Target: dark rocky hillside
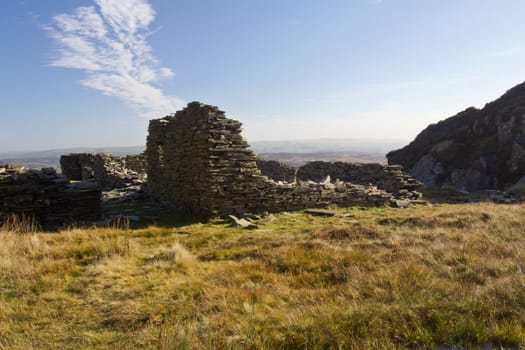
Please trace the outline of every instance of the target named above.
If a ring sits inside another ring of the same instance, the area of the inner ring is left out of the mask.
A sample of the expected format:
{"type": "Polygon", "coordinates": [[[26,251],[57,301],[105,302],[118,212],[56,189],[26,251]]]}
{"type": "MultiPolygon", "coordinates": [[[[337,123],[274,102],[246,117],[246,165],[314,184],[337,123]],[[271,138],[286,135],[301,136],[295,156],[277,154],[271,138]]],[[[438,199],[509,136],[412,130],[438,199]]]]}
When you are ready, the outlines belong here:
{"type": "Polygon", "coordinates": [[[525,82],[511,89],[498,99],[486,105],[483,109],[469,108],[448,119],[430,125],[424,130],[408,145],[403,148],[387,154],[389,164],[400,164],[429,188],[452,187],[462,190],[473,191],[489,189],[504,189],[518,182],[525,173],[525,82]]]}

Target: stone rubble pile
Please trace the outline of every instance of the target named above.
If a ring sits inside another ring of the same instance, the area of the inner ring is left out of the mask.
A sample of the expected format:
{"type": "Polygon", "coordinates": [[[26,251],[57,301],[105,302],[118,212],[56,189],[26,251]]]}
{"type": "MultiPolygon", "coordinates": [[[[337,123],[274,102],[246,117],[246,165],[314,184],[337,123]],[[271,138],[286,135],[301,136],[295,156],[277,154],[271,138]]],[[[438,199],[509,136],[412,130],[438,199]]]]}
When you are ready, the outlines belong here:
{"type": "Polygon", "coordinates": [[[101,191],[97,184],[81,182],[73,184],[62,174],[58,174],[54,168],[44,168],[40,170],[28,170],[11,165],[0,165],[0,223],[4,217],[11,214],[22,215],[35,218],[42,225],[56,225],[84,221],[95,220],[101,216],[101,191]]]}
{"type": "MultiPolygon", "coordinates": [[[[257,165],[258,158],[241,135],[241,122],[226,118],[224,112],[213,106],[192,102],[184,109],[173,115],[150,121],[146,153],[147,160],[148,193],[153,197],[168,204],[177,209],[204,216],[217,215],[241,215],[248,213],[273,212],[318,207],[334,204],[343,206],[358,205],[365,206],[386,204],[393,198],[393,194],[368,183],[359,184],[340,181],[332,182],[299,181],[292,183],[276,182],[263,175],[257,165]]],[[[411,190],[416,188],[416,183],[406,178],[406,183],[401,186],[402,181],[398,181],[397,195],[404,194],[408,196],[411,190]]],[[[390,168],[389,172],[401,178],[400,168],[390,168]]],[[[394,188],[383,179],[385,188],[394,188]]],[[[280,177],[287,180],[290,174],[280,177]]]]}

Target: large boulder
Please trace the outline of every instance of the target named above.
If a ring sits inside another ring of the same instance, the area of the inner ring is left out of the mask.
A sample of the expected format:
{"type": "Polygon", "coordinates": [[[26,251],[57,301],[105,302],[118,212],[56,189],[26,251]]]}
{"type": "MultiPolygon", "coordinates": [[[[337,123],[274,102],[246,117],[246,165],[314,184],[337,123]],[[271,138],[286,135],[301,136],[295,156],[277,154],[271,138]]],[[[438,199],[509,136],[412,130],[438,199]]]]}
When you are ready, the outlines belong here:
{"type": "Polygon", "coordinates": [[[504,189],[516,183],[525,173],[525,82],[508,91],[498,99],[485,105],[483,109],[470,108],[436,124],[431,124],[424,130],[408,145],[403,148],[387,154],[388,163],[402,165],[412,175],[431,188],[452,187],[460,190],[471,191],[490,189],[504,189]]]}

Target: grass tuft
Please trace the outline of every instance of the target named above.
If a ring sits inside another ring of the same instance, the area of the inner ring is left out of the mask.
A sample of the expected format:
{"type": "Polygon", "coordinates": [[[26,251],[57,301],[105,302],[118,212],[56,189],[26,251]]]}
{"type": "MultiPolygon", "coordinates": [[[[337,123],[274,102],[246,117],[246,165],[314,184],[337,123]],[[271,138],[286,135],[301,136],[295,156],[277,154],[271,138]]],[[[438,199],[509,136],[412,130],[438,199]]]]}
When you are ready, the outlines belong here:
{"type": "Polygon", "coordinates": [[[2,225],[0,229],[0,233],[2,232],[6,232],[24,234],[36,233],[40,230],[40,226],[38,224],[34,216],[28,216],[24,214],[19,215],[13,214],[8,214],[3,217],[2,225]]]}

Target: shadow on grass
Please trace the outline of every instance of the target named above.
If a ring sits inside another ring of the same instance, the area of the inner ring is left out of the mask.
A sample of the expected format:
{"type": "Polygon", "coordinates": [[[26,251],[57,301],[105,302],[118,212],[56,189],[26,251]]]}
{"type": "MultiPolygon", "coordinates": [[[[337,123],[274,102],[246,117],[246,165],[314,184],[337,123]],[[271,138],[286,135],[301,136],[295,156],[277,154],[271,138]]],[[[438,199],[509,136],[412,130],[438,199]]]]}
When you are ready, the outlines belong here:
{"type": "Polygon", "coordinates": [[[206,223],[210,221],[210,219],[198,217],[194,215],[188,213],[173,211],[163,211],[153,223],[157,226],[162,227],[175,227],[175,228],[194,224],[199,223],[206,223]]]}
{"type": "Polygon", "coordinates": [[[107,225],[111,227],[112,221],[121,219],[128,220],[130,229],[141,229],[153,225],[161,227],[180,227],[198,223],[205,223],[210,220],[204,219],[188,213],[166,208],[155,202],[145,199],[128,202],[107,202],[103,203],[103,215],[110,219],[107,225]]]}
{"type": "Polygon", "coordinates": [[[103,216],[97,220],[76,221],[72,220],[59,224],[42,223],[34,219],[30,224],[26,223],[23,216],[10,216],[17,219],[12,219],[6,223],[0,214],[0,232],[8,232],[24,234],[37,233],[55,233],[70,229],[91,229],[95,227],[121,229],[143,229],[153,225],[164,228],[177,228],[198,223],[207,223],[211,221],[218,220],[213,218],[203,218],[184,212],[162,209],[152,210],[147,213],[139,211],[130,211],[128,206],[119,210],[113,207],[112,215],[108,217],[108,209],[103,210],[103,216]]]}

